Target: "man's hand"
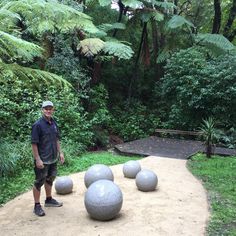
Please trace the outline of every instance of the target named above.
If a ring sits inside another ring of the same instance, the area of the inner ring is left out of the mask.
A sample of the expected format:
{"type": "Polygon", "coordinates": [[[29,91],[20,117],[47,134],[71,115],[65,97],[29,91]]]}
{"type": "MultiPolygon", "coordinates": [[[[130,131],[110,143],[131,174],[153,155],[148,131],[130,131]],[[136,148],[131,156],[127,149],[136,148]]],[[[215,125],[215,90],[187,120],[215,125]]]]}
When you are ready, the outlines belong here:
{"type": "Polygon", "coordinates": [[[43,169],[44,167],[44,165],[41,159],[39,158],[37,159],[36,160],[36,167],[40,169],[43,169]]]}
{"type": "Polygon", "coordinates": [[[61,151],[60,153],[60,163],[63,164],[65,160],[64,155],[61,151]]]}

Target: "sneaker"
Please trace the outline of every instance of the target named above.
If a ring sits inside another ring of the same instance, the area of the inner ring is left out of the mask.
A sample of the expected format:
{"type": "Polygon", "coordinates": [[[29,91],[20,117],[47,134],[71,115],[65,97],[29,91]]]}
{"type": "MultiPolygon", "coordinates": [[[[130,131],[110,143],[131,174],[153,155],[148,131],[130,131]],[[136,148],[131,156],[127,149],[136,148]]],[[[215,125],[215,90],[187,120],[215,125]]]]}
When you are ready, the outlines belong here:
{"type": "Polygon", "coordinates": [[[38,216],[45,216],[45,213],[40,204],[36,204],[38,205],[35,205],[34,210],[33,212],[38,216]]]}
{"type": "Polygon", "coordinates": [[[60,207],[64,204],[62,202],[58,202],[58,201],[52,198],[53,199],[47,200],[45,200],[45,205],[43,206],[48,207],[60,207]]]}

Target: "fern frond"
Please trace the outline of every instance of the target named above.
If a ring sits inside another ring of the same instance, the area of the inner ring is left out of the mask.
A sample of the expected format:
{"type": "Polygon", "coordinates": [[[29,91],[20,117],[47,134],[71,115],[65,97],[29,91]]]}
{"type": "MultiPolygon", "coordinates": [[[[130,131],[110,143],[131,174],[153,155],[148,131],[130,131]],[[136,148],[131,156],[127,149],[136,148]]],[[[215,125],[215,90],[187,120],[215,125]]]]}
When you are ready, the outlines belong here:
{"type": "Polygon", "coordinates": [[[218,34],[197,34],[196,38],[195,36],[195,41],[200,44],[206,46],[213,54],[214,55],[219,55],[225,53],[227,53],[231,51],[236,50],[236,47],[226,38],[222,35],[218,34]]]}
{"type": "Polygon", "coordinates": [[[81,50],[82,54],[84,54],[86,56],[93,56],[97,54],[103,49],[105,44],[101,39],[97,38],[90,38],[80,41],[80,42],[78,46],[78,49],[81,50]]]}
{"type": "Polygon", "coordinates": [[[49,1],[41,0],[23,0],[19,1],[10,1],[2,7],[5,9],[18,14],[23,18],[28,31],[35,35],[41,35],[47,31],[54,32],[58,30],[63,32],[67,32],[73,30],[74,28],[78,28],[90,33],[94,33],[98,30],[92,22],[91,17],[69,6],[62,4],[55,0],[47,0],[49,1]]]}
{"type": "Polygon", "coordinates": [[[7,63],[0,62],[0,81],[4,83],[4,82],[7,83],[7,80],[10,76],[10,78],[14,78],[18,80],[25,81],[28,85],[33,87],[37,87],[38,85],[43,83],[43,85],[48,86],[54,85],[64,87],[72,87],[70,83],[61,77],[56,75],[55,74],[40,70],[36,69],[26,68],[28,67],[23,67],[19,65],[14,63],[10,64],[5,64],[7,63]]]}
{"type": "Polygon", "coordinates": [[[140,8],[144,5],[143,4],[141,1],[135,0],[123,0],[122,3],[126,6],[130,6],[128,7],[135,9],[140,8]]]}
{"type": "Polygon", "coordinates": [[[34,44],[21,39],[4,32],[0,31],[0,57],[8,60],[12,60],[21,58],[23,62],[24,61],[32,61],[34,57],[41,57],[42,55],[43,49],[40,47],[34,44]]]}
{"type": "Polygon", "coordinates": [[[21,17],[17,14],[5,9],[1,9],[0,7],[0,31],[9,32],[7,33],[13,32],[16,28],[17,23],[21,20],[21,17]]]}
{"type": "Polygon", "coordinates": [[[133,51],[130,46],[128,46],[120,42],[115,42],[117,41],[111,42],[113,41],[107,41],[109,42],[105,42],[105,45],[103,50],[104,52],[110,54],[108,55],[113,55],[119,58],[120,59],[130,59],[133,55],[134,52],[133,51]]]}
{"type": "Polygon", "coordinates": [[[167,25],[170,29],[182,28],[183,26],[187,26],[188,28],[195,27],[192,23],[185,18],[179,15],[174,15],[169,21],[167,25]]]}
{"type": "Polygon", "coordinates": [[[170,59],[171,53],[171,51],[167,50],[162,50],[160,54],[158,56],[156,61],[157,63],[161,63],[165,62],[169,57],[170,59]]]}
{"type": "Polygon", "coordinates": [[[146,0],[146,2],[147,2],[151,3],[150,2],[155,6],[161,7],[162,8],[166,10],[174,8],[177,8],[175,4],[171,2],[163,1],[165,2],[153,0],[146,0]]]}
{"type": "Polygon", "coordinates": [[[101,31],[107,32],[111,30],[118,29],[124,29],[126,28],[125,24],[116,22],[116,23],[111,24],[105,23],[101,25],[98,26],[98,29],[103,30],[101,31]]]}
{"type": "Polygon", "coordinates": [[[99,0],[100,7],[101,6],[106,6],[111,5],[112,1],[113,0],[99,0]]]}
{"type": "Polygon", "coordinates": [[[164,20],[164,14],[161,13],[157,11],[153,12],[152,11],[152,16],[154,20],[159,22],[164,20]]]}

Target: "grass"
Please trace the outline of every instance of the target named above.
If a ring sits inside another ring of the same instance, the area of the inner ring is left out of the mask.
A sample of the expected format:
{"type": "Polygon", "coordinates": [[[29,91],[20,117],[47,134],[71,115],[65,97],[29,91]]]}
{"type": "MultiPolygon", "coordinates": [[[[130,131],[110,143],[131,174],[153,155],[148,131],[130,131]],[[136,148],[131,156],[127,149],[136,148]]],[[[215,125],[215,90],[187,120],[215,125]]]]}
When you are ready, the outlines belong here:
{"type": "MultiPolygon", "coordinates": [[[[130,160],[135,160],[141,158],[134,157],[130,157],[117,155],[107,152],[97,152],[93,153],[87,153],[79,157],[66,159],[65,165],[59,165],[58,171],[58,175],[63,176],[61,175],[66,175],[87,170],[91,165],[96,164],[104,164],[109,166],[124,163],[130,160]]],[[[0,205],[1,205],[12,199],[22,193],[26,191],[31,189],[33,185],[34,178],[33,165],[31,170],[27,169],[12,177],[0,177],[0,205]]]]}
{"type": "Polygon", "coordinates": [[[192,159],[188,161],[188,166],[191,172],[196,176],[201,179],[203,184],[208,192],[208,196],[210,203],[211,216],[209,224],[207,230],[207,234],[211,236],[216,236],[221,235],[228,236],[236,236],[236,157],[226,157],[214,156],[211,158],[206,158],[206,156],[202,154],[196,154],[192,159]]]}

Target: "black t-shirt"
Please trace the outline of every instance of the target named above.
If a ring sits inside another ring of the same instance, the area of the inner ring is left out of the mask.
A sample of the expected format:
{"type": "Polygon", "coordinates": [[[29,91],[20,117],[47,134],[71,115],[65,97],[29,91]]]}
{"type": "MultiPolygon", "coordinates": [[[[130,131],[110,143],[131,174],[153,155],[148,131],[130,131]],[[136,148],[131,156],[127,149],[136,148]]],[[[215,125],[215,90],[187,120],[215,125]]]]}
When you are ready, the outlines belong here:
{"type": "Polygon", "coordinates": [[[50,123],[43,117],[37,121],[33,124],[32,129],[31,137],[31,141],[33,144],[37,144],[38,148],[39,155],[44,164],[51,164],[56,162],[57,160],[58,154],[57,145],[57,141],[59,138],[59,132],[58,127],[54,119],[51,119],[51,123],[50,123]]]}

